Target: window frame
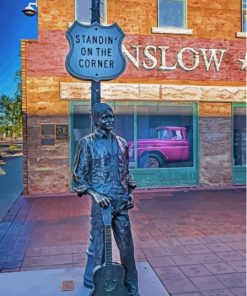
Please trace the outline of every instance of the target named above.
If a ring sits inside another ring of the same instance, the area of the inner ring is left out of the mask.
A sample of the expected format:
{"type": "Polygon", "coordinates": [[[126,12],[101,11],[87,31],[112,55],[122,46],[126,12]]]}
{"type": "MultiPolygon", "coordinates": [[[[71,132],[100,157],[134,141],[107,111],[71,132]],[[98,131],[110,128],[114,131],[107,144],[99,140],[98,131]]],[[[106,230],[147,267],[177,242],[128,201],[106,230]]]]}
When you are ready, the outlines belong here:
{"type": "Polygon", "coordinates": [[[244,5],[244,1],[247,1],[245,0],[241,0],[240,15],[241,13],[240,18],[241,23],[240,27],[241,31],[240,32],[236,32],[236,37],[239,38],[247,38],[247,31],[244,31],[244,28],[243,13],[245,9],[245,12],[247,12],[247,8],[244,9],[244,5]]]}
{"type": "Polygon", "coordinates": [[[242,1],[241,10],[241,32],[246,33],[246,31],[244,29],[244,11],[246,15],[247,12],[247,9],[243,7],[247,5],[247,4],[246,0],[242,0],[241,3],[242,1]]]}
{"type": "Polygon", "coordinates": [[[183,4],[184,10],[184,15],[183,22],[184,26],[182,27],[166,26],[160,26],[159,23],[159,4],[160,0],[157,0],[157,27],[152,27],[151,30],[152,33],[165,34],[185,35],[191,35],[193,34],[193,30],[187,28],[187,10],[188,12],[187,4],[187,0],[183,0],[184,6],[183,4]]]}

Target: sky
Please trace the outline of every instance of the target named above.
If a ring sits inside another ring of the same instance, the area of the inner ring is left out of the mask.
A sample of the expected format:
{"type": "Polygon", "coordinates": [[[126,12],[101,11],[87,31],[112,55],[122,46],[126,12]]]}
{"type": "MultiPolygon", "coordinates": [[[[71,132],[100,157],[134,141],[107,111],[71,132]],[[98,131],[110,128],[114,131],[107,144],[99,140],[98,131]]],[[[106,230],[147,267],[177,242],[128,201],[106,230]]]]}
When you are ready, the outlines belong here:
{"type": "Polygon", "coordinates": [[[25,16],[22,11],[30,2],[35,2],[35,0],[0,0],[0,95],[5,94],[13,98],[16,92],[16,88],[15,75],[16,71],[21,70],[21,59],[20,55],[21,45],[21,39],[37,39],[37,30],[38,32],[37,23],[37,14],[32,17],[25,16]]]}

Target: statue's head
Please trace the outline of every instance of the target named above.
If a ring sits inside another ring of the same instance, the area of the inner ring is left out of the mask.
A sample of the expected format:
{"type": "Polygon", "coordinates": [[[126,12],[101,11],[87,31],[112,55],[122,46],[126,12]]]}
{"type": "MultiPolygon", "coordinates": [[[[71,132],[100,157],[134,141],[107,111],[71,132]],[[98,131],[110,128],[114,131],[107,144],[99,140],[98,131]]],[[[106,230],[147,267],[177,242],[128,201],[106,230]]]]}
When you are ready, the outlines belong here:
{"type": "Polygon", "coordinates": [[[94,105],[92,112],[93,121],[95,126],[101,128],[105,130],[110,130],[113,128],[114,122],[114,116],[112,108],[108,104],[104,103],[98,103],[94,105]]]}

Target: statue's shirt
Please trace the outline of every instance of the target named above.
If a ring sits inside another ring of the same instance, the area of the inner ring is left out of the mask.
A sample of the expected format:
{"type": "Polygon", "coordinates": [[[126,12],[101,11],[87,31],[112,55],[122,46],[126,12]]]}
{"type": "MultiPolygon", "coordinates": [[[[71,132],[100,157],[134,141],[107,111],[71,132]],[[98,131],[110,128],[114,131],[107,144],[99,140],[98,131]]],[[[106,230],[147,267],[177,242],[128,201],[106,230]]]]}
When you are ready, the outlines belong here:
{"type": "Polygon", "coordinates": [[[104,130],[98,129],[93,133],[81,139],[77,146],[73,170],[73,178],[76,189],[82,193],[84,193],[89,189],[93,189],[100,193],[109,195],[113,192],[117,192],[128,193],[129,188],[135,188],[135,182],[133,178],[129,173],[128,164],[128,147],[125,140],[111,132],[108,138],[104,130]]]}

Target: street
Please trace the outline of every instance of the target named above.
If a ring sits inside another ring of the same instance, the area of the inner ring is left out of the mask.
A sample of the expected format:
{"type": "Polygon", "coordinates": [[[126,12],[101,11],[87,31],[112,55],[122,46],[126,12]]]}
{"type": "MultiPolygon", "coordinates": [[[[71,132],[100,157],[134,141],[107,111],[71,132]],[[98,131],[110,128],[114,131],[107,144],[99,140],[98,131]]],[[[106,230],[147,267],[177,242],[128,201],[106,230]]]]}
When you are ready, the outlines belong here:
{"type": "Polygon", "coordinates": [[[5,163],[2,167],[6,174],[2,175],[0,175],[0,220],[2,219],[9,209],[18,196],[20,195],[23,189],[23,185],[22,166],[22,157],[6,157],[8,158],[4,158],[5,163]]]}

